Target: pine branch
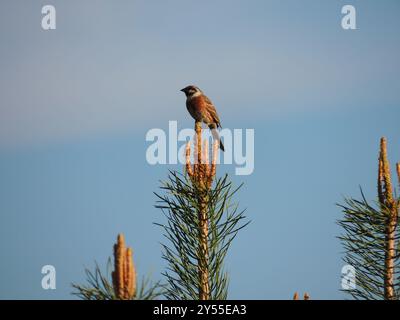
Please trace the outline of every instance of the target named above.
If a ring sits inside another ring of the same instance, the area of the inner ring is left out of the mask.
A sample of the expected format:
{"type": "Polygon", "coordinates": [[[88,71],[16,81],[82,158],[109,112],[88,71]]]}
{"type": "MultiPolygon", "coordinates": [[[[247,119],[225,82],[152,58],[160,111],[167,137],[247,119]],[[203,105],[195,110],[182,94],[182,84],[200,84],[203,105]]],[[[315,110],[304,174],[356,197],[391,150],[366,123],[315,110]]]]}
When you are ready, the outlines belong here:
{"type": "Polygon", "coordinates": [[[344,233],[338,237],[341,241],[345,250],[344,262],[356,268],[356,288],[352,290],[344,290],[357,299],[384,299],[391,300],[400,298],[400,234],[398,229],[400,200],[396,198],[391,182],[390,167],[387,157],[387,149],[386,138],[381,138],[378,166],[378,201],[375,206],[370,205],[361,190],[361,200],[345,198],[344,205],[338,204],[345,216],[337,223],[343,228],[344,233]]]}
{"type": "Polygon", "coordinates": [[[190,145],[188,144],[186,150],[186,176],[171,171],[167,181],[162,183],[161,189],[165,192],[162,196],[156,193],[158,199],[156,207],[161,209],[167,220],[167,224],[156,224],[164,228],[164,233],[169,245],[163,245],[163,257],[168,263],[168,268],[164,275],[168,282],[166,297],[170,299],[198,299],[202,300],[227,298],[228,276],[224,270],[223,263],[230,245],[240,229],[246,226],[249,222],[242,224],[242,221],[245,217],[243,211],[238,211],[237,205],[232,204],[232,198],[238,189],[234,189],[226,176],[215,180],[216,163],[218,148],[218,140],[214,143],[211,163],[209,163],[209,153],[207,141],[202,146],[201,137],[201,123],[196,123],[195,163],[190,165],[190,145]]]}
{"type": "Polygon", "coordinates": [[[119,234],[117,242],[114,246],[114,271],[111,271],[112,265],[111,258],[108,259],[105,275],[102,272],[96,261],[94,272],[86,268],[85,272],[87,280],[87,285],[71,284],[76,291],[71,293],[84,300],[153,300],[163,295],[162,285],[158,282],[151,284],[148,278],[143,278],[140,286],[137,288],[136,279],[136,272],[132,257],[132,249],[125,246],[123,234],[119,234]]]}

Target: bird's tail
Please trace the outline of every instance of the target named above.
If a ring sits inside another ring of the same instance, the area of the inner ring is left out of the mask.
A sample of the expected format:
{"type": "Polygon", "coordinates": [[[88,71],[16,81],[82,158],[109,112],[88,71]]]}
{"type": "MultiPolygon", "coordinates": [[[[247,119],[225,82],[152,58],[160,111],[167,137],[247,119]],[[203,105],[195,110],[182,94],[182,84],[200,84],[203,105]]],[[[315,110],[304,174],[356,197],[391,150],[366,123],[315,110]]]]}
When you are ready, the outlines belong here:
{"type": "Polygon", "coordinates": [[[224,151],[225,151],[224,146],[220,138],[220,136],[216,128],[216,125],[214,124],[210,124],[209,126],[209,130],[210,129],[214,140],[215,140],[219,141],[219,145],[221,150],[224,151]]]}

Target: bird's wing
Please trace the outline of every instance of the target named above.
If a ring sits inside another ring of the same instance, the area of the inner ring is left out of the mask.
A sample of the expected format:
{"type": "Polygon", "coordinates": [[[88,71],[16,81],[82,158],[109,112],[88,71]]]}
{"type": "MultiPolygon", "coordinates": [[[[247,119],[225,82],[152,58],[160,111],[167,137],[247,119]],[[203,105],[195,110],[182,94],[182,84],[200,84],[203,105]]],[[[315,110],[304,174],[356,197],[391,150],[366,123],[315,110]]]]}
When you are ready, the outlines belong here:
{"type": "Polygon", "coordinates": [[[215,107],[211,101],[208,97],[204,95],[204,100],[207,105],[206,111],[207,110],[210,116],[210,117],[217,126],[217,127],[221,127],[220,120],[215,107]]]}

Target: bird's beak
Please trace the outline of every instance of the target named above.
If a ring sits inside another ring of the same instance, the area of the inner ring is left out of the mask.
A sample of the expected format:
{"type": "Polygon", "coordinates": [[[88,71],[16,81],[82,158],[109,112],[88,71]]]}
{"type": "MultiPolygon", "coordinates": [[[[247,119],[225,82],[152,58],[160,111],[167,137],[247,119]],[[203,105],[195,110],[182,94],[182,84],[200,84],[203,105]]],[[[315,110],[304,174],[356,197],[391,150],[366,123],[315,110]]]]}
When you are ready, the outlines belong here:
{"type": "Polygon", "coordinates": [[[184,92],[185,92],[185,88],[184,88],[179,91],[184,92]]]}

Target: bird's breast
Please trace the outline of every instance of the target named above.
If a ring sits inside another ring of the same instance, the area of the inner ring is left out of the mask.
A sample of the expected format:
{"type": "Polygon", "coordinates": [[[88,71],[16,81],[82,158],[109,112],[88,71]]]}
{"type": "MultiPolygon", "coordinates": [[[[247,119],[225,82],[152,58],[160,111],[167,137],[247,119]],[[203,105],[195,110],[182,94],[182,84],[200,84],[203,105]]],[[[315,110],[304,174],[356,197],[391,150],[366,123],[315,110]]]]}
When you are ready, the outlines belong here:
{"type": "Polygon", "coordinates": [[[187,99],[186,104],[188,110],[191,116],[197,121],[202,121],[204,112],[203,111],[205,107],[204,101],[203,100],[201,96],[199,97],[193,97],[189,99],[187,99]]]}

